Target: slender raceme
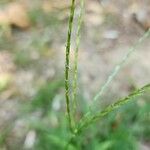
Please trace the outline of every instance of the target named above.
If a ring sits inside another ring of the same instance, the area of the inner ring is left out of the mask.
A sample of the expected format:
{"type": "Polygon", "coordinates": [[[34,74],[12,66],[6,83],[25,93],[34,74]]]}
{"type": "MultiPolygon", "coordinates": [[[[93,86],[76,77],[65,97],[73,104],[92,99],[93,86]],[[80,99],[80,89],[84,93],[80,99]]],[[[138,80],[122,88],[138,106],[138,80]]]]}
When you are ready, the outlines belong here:
{"type": "Polygon", "coordinates": [[[110,85],[112,81],[116,76],[118,73],[122,68],[127,60],[131,55],[133,52],[137,50],[138,46],[140,46],[140,45],[150,34],[150,28],[135,44],[134,46],[130,48],[128,52],[123,58],[120,63],[118,63],[112,72],[109,76],[105,83],[104,84],[101,88],[99,92],[97,93],[93,99],[88,111],[84,116],[85,117],[89,117],[91,115],[93,108],[93,106],[98,106],[98,99],[99,101],[102,95],[107,89],[109,85],[110,85]]]}
{"type": "Polygon", "coordinates": [[[79,136],[83,131],[85,129],[89,126],[96,122],[96,121],[101,119],[105,116],[118,109],[122,106],[129,102],[133,101],[136,98],[143,95],[145,93],[150,91],[150,84],[148,84],[144,86],[143,87],[138,89],[131,93],[127,96],[123,98],[120,99],[114,103],[108,106],[103,110],[98,112],[94,115],[92,117],[92,115],[87,118],[85,118],[81,119],[81,120],[78,125],[78,126],[74,131],[74,133],[70,139],[67,144],[67,148],[69,145],[73,140],[77,138],[77,136],[79,136]]]}
{"type": "Polygon", "coordinates": [[[124,98],[119,99],[119,100],[105,108],[103,111],[98,112],[94,115],[92,117],[92,115],[88,118],[83,119],[85,118],[83,118],[80,122],[78,128],[76,129],[76,133],[78,133],[82,132],[82,130],[98,120],[99,120],[108,114],[124,105],[129,102],[140,96],[142,96],[145,92],[150,91],[150,84],[148,84],[146,85],[141,88],[136,90],[124,98]]]}
{"type": "MultiPolygon", "coordinates": [[[[71,38],[73,25],[75,6],[75,0],[71,0],[70,17],[69,16],[68,32],[67,39],[66,52],[65,73],[65,87],[66,105],[68,120],[71,133],[71,136],[67,144],[66,149],[68,148],[69,144],[70,144],[75,140],[76,140],[78,135],[86,128],[98,120],[102,119],[105,116],[119,108],[127,103],[144,94],[145,92],[150,91],[150,84],[143,86],[143,87],[136,90],[127,96],[123,98],[120,99],[112,104],[111,104],[101,111],[96,111],[94,114],[90,109],[80,120],[78,124],[75,122],[75,118],[74,117],[76,113],[77,105],[76,94],[77,96],[77,80],[78,60],[78,54],[81,36],[80,34],[81,32],[81,28],[83,17],[84,0],[81,0],[81,9],[80,14],[78,20],[78,25],[76,37],[76,43],[74,59],[73,76],[73,83],[72,102],[70,99],[70,92],[69,76],[70,56],[71,38]],[[70,109],[73,108],[73,110],[70,109]],[[73,106],[70,105],[72,104],[73,106]]],[[[110,75],[105,83],[100,90],[93,99],[91,107],[94,106],[99,99],[108,87],[114,78],[122,68],[125,63],[130,56],[144,40],[148,37],[150,33],[150,28],[138,41],[133,47],[129,49],[128,53],[124,56],[120,63],[116,66],[110,75]]]]}
{"type": "Polygon", "coordinates": [[[117,65],[116,66],[110,75],[105,83],[101,88],[100,90],[95,96],[92,102],[92,105],[94,105],[99,99],[107,88],[118,73],[125,63],[126,61],[131,55],[136,49],[137,51],[137,47],[150,35],[150,28],[138,41],[134,46],[130,48],[128,52],[123,58],[119,64],[117,65]]]}
{"type": "Polygon", "coordinates": [[[69,86],[70,88],[69,83],[69,65],[70,55],[71,39],[72,32],[73,22],[74,17],[75,5],[75,0],[72,0],[70,10],[70,14],[69,21],[68,30],[67,39],[66,52],[65,67],[65,91],[66,103],[67,115],[70,129],[72,132],[72,122],[70,108],[70,101],[69,90],[70,90],[69,86]]]}
{"type": "Polygon", "coordinates": [[[78,25],[77,32],[76,37],[77,35],[76,40],[76,45],[74,59],[73,75],[73,92],[72,96],[73,106],[73,116],[75,116],[77,107],[77,102],[76,98],[77,94],[77,82],[78,66],[78,54],[80,42],[81,36],[81,28],[83,20],[84,4],[84,0],[81,0],[80,5],[81,6],[79,15],[78,20],[78,25]]]}

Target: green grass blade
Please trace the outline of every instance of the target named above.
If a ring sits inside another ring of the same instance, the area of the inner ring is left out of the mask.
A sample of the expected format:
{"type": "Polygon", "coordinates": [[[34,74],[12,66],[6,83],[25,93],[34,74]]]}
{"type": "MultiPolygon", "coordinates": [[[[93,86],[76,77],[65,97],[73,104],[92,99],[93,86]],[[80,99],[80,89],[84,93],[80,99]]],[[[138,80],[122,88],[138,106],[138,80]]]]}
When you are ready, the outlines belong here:
{"type": "Polygon", "coordinates": [[[66,105],[68,119],[70,130],[72,130],[72,125],[71,121],[72,123],[70,108],[70,102],[69,89],[70,91],[69,84],[69,73],[70,57],[70,51],[71,43],[71,39],[73,24],[74,17],[75,5],[75,0],[72,0],[70,10],[70,14],[69,21],[68,30],[67,39],[66,52],[65,67],[65,89],[66,105]]]}
{"type": "Polygon", "coordinates": [[[136,90],[124,98],[122,98],[116,102],[112,104],[107,107],[102,111],[98,112],[94,115],[92,115],[82,119],[81,120],[77,129],[75,132],[77,133],[75,134],[82,132],[82,130],[92,124],[98,120],[99,120],[105,116],[118,108],[119,108],[127,103],[131,101],[135,98],[140,96],[144,94],[145,92],[150,91],[150,84],[148,84],[141,88],[136,90]]]}
{"type": "Polygon", "coordinates": [[[95,96],[92,102],[91,107],[95,105],[93,104],[97,104],[96,103],[102,95],[104,92],[108,87],[114,78],[115,78],[119,71],[120,71],[127,60],[131,55],[133,52],[137,50],[138,46],[140,46],[140,45],[150,34],[150,28],[137,42],[134,46],[130,48],[128,52],[123,58],[119,64],[117,65],[116,66],[110,75],[105,83],[101,88],[100,90],[95,96]]]}

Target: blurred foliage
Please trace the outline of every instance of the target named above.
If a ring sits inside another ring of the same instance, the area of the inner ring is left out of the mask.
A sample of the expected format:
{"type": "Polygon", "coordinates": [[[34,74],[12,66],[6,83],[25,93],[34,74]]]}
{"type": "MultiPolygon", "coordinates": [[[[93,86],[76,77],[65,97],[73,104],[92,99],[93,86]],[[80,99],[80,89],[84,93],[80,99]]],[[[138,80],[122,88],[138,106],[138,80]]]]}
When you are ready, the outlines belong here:
{"type": "Polygon", "coordinates": [[[39,90],[37,93],[37,94],[33,100],[32,99],[32,104],[33,110],[36,109],[43,109],[43,110],[45,113],[49,111],[51,109],[51,105],[54,98],[56,94],[59,90],[59,89],[63,87],[63,81],[61,80],[57,80],[59,81],[53,81],[49,83],[48,83],[41,88],[39,90]]]}
{"type": "MultiPolygon", "coordinates": [[[[150,108],[149,102],[147,104],[148,96],[146,96],[138,100],[128,104],[117,111],[116,111],[104,118],[96,125],[91,126],[90,129],[83,134],[75,140],[69,148],[71,150],[77,149],[88,150],[120,150],[120,146],[124,150],[138,150],[138,145],[140,140],[149,140],[149,135],[150,130],[149,125],[150,121],[148,116],[150,108]],[[139,105],[140,102],[143,102],[143,104],[139,105]]],[[[41,118],[31,123],[31,128],[36,131],[37,135],[37,139],[36,140],[34,149],[39,150],[60,149],[64,149],[69,139],[69,135],[66,124],[66,120],[65,116],[62,112],[62,109],[58,112],[52,109],[51,104],[52,106],[52,101],[57,93],[57,91],[62,88],[60,82],[56,81],[56,82],[47,85],[39,90],[36,96],[33,100],[32,105],[34,110],[39,109],[43,109],[46,113],[43,114],[41,118]],[[55,119],[53,118],[57,118],[58,122],[54,126],[53,124],[55,119]]]]}
{"type": "Polygon", "coordinates": [[[58,25],[59,21],[58,16],[57,18],[55,12],[51,13],[47,13],[43,12],[43,10],[39,8],[36,9],[33,9],[33,10],[29,12],[29,17],[33,25],[37,25],[38,23],[38,26],[42,27],[43,26],[49,26],[53,28],[56,28],[59,24],[58,25]]]}
{"type": "Polygon", "coordinates": [[[16,51],[15,58],[15,62],[18,66],[22,67],[26,67],[30,65],[32,62],[31,58],[30,57],[29,53],[28,53],[25,51],[18,51],[17,53],[16,51]]]}

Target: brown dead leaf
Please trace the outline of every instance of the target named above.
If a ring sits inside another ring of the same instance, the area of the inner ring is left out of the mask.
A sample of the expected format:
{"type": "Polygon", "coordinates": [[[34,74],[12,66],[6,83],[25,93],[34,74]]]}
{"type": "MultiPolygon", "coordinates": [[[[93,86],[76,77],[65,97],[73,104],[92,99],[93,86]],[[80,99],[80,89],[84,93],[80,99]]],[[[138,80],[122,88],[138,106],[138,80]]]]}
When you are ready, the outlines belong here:
{"type": "Polygon", "coordinates": [[[7,11],[8,17],[9,19],[11,24],[21,28],[26,28],[30,26],[29,18],[28,18],[27,14],[27,10],[19,3],[11,3],[7,8],[6,13],[7,11]]]}
{"type": "Polygon", "coordinates": [[[26,28],[30,26],[30,22],[27,14],[27,11],[24,6],[20,3],[17,3],[13,2],[9,4],[2,10],[0,10],[0,25],[14,25],[20,28],[26,28]]]}

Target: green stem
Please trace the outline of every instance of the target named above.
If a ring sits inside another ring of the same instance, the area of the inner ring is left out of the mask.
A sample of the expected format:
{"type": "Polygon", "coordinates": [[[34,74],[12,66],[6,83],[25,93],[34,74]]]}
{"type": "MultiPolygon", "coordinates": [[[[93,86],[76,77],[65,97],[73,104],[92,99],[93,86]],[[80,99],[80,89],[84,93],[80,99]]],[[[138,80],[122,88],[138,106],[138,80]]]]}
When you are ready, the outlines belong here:
{"type": "Polygon", "coordinates": [[[137,97],[142,95],[146,92],[150,90],[150,84],[148,84],[141,88],[136,90],[124,98],[121,99],[105,108],[103,111],[98,112],[94,115],[92,115],[82,119],[81,120],[78,127],[75,132],[77,134],[81,132],[82,132],[82,130],[98,120],[99,120],[105,116],[118,108],[119,108],[132,100],[137,97]]]}
{"type": "Polygon", "coordinates": [[[69,89],[69,66],[70,54],[71,38],[72,33],[73,21],[74,17],[75,5],[75,0],[72,0],[70,11],[69,23],[68,27],[69,25],[67,37],[66,53],[65,72],[65,89],[66,105],[67,113],[69,125],[71,132],[72,130],[72,125],[71,121],[72,123],[70,108],[70,104],[69,89]]]}
{"type": "Polygon", "coordinates": [[[101,97],[103,93],[107,90],[108,86],[110,85],[112,81],[116,76],[118,73],[122,68],[127,60],[131,55],[133,52],[137,50],[138,46],[140,46],[143,41],[150,35],[150,28],[135,44],[134,46],[130,48],[128,52],[123,58],[120,62],[120,63],[117,64],[110,75],[109,76],[107,80],[96,95],[95,96],[92,101],[92,103],[89,107],[89,108],[88,112],[84,115],[85,117],[90,115],[91,114],[93,109],[95,109],[94,106],[98,106],[98,101],[101,97]]]}
{"type": "Polygon", "coordinates": [[[130,48],[128,52],[123,58],[120,63],[116,65],[116,66],[110,75],[105,83],[100,90],[95,96],[93,100],[93,105],[95,104],[102,95],[107,88],[110,84],[111,82],[118,73],[125,63],[126,61],[131,55],[136,49],[137,51],[137,47],[141,45],[141,44],[150,34],[150,28],[137,42],[134,46],[130,48]]]}
{"type": "Polygon", "coordinates": [[[101,119],[107,115],[111,113],[111,112],[116,110],[122,106],[123,106],[127,103],[133,100],[137,97],[142,96],[145,92],[150,91],[150,84],[149,84],[147,85],[146,85],[141,88],[136,90],[124,98],[122,98],[112,104],[108,106],[102,111],[98,112],[95,115],[91,116],[93,115],[86,117],[88,118],[82,118],[79,123],[77,128],[75,129],[66,146],[66,147],[70,147],[69,146],[73,141],[77,139],[77,138],[83,131],[85,129],[89,126],[96,122],[97,121],[101,119]]]}
{"type": "Polygon", "coordinates": [[[83,16],[84,4],[84,0],[81,0],[81,3],[80,4],[81,8],[78,20],[77,36],[76,41],[75,56],[74,61],[73,76],[74,74],[73,79],[73,92],[72,96],[73,100],[73,116],[75,116],[77,107],[77,102],[76,98],[77,94],[77,82],[78,66],[78,54],[80,42],[81,36],[81,28],[83,20],[83,16]]]}

